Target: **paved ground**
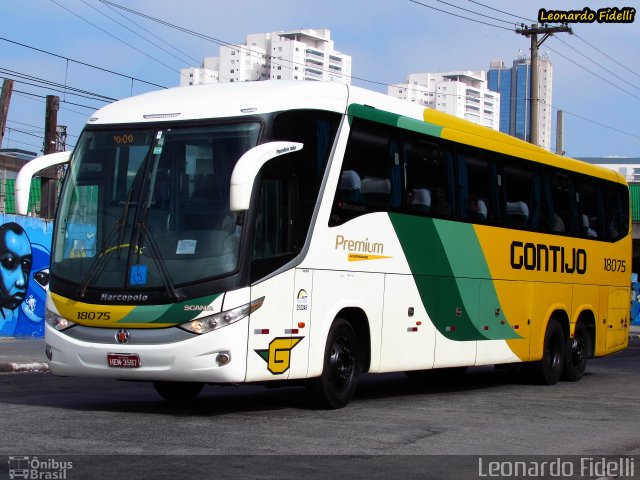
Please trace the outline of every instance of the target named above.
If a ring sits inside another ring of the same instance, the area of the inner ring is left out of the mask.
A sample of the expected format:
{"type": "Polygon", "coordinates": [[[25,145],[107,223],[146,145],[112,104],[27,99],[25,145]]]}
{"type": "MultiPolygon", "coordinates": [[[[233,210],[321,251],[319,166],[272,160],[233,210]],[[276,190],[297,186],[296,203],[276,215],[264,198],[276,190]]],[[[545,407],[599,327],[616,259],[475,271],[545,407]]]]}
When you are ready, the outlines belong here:
{"type": "MultiPolygon", "coordinates": [[[[48,371],[45,354],[45,343],[43,338],[24,338],[0,337],[0,372],[41,371],[48,371]]],[[[630,344],[636,345],[640,344],[640,326],[634,326],[632,325],[630,329],[630,344]]]]}

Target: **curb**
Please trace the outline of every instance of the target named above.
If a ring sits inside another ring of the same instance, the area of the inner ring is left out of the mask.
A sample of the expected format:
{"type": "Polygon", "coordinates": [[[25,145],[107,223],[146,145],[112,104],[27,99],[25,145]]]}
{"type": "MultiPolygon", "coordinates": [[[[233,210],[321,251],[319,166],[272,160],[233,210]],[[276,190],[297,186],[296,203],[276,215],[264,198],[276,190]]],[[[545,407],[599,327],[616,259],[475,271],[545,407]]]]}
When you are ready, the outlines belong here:
{"type": "Polygon", "coordinates": [[[0,373],[32,373],[41,372],[45,373],[49,372],[49,368],[47,363],[41,362],[37,362],[23,363],[18,362],[14,363],[0,363],[0,373]]]}

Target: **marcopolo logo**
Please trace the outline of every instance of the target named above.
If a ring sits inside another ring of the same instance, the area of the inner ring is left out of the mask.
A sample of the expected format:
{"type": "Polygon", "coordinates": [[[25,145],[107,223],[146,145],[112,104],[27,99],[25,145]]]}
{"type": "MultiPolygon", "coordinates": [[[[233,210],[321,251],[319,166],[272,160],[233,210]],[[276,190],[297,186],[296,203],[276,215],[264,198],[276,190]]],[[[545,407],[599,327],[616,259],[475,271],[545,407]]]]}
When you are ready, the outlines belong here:
{"type": "Polygon", "coordinates": [[[148,295],[144,294],[112,294],[102,293],[100,297],[100,301],[119,302],[123,303],[128,302],[138,302],[136,301],[146,302],[148,299],[148,295]]]}
{"type": "Polygon", "coordinates": [[[12,479],[18,478],[38,480],[64,480],[68,479],[67,472],[73,468],[73,462],[69,461],[60,461],[52,458],[40,459],[38,457],[18,456],[10,456],[8,460],[9,472],[9,478],[12,479]]]}

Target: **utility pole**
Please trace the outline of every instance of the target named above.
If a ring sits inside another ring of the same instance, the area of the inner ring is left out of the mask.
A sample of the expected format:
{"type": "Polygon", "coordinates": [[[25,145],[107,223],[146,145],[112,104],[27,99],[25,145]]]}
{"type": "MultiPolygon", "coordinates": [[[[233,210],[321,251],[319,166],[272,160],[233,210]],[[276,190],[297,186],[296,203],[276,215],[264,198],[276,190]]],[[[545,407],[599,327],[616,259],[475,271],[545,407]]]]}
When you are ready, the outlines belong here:
{"type": "MultiPolygon", "coordinates": [[[[40,217],[47,219],[52,219],[55,213],[56,195],[56,183],[57,173],[54,166],[42,171],[41,178],[41,208],[40,217]]],[[[44,144],[44,155],[56,153],[57,127],[57,115],[60,100],[58,96],[48,95],[46,99],[45,133],[44,144]]]]}
{"type": "Polygon", "coordinates": [[[563,110],[557,110],[556,131],[556,154],[560,155],[564,155],[563,138],[563,110]]]}
{"type": "Polygon", "coordinates": [[[0,148],[1,148],[4,135],[9,106],[13,88],[14,80],[4,79],[2,89],[0,95],[0,148]]]}
{"type": "Polygon", "coordinates": [[[539,145],[538,132],[539,95],[538,78],[538,50],[545,40],[554,33],[565,32],[572,34],[571,28],[566,24],[558,26],[551,26],[532,24],[531,27],[525,27],[523,23],[520,28],[516,28],[515,32],[531,38],[530,93],[530,143],[539,145]],[[544,34],[540,41],[538,39],[538,34],[544,34]]]}

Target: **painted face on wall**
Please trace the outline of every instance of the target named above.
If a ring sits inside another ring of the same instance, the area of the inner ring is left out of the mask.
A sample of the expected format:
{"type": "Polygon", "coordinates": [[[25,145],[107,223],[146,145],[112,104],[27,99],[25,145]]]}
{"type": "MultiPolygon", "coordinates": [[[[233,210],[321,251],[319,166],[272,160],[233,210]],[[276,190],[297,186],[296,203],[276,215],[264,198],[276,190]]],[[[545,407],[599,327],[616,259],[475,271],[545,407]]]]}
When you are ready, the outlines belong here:
{"type": "Polygon", "coordinates": [[[0,307],[15,310],[25,298],[32,261],[31,245],[28,237],[23,228],[15,223],[8,223],[0,226],[0,307]]]}

